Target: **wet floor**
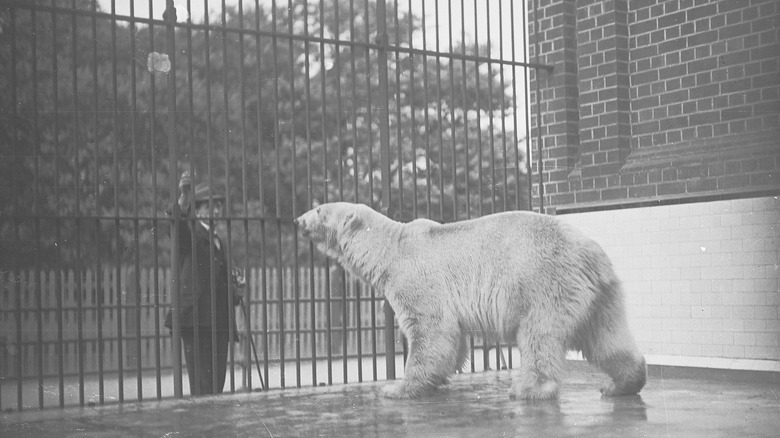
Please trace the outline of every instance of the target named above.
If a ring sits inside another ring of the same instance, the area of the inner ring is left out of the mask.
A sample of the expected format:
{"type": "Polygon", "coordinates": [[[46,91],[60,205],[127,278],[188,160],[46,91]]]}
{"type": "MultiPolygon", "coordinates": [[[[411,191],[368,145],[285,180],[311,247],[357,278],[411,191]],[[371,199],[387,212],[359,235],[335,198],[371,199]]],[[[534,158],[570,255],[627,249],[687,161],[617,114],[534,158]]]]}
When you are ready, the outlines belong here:
{"type": "Polygon", "coordinates": [[[780,384],[775,380],[748,383],[708,376],[692,378],[665,377],[662,369],[653,370],[647,385],[640,396],[602,399],[598,390],[605,376],[585,364],[570,364],[559,401],[553,402],[522,402],[508,398],[510,375],[505,371],[456,375],[448,387],[422,399],[409,402],[383,399],[378,392],[384,382],[237,394],[212,397],[96,407],[0,414],[0,437],[347,437],[354,436],[377,437],[479,437],[530,436],[713,437],[780,436],[780,384]]]}

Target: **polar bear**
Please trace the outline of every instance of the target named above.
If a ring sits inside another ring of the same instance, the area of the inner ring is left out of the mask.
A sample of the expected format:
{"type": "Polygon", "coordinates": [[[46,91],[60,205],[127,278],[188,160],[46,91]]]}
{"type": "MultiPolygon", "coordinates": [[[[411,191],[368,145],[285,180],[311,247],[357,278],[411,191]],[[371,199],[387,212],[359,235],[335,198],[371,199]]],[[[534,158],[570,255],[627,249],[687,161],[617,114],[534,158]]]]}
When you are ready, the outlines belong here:
{"type": "Polygon", "coordinates": [[[646,381],[646,364],[628,328],[621,287],[607,256],[597,243],[551,216],[528,212],[506,212],[449,224],[420,219],[405,223],[396,222],[362,204],[338,202],[321,205],[294,219],[299,232],[325,254],[383,293],[395,311],[401,329],[410,344],[404,378],[382,389],[387,398],[415,398],[447,382],[448,376],[464,366],[468,353],[468,337],[473,334],[491,340],[514,341],[520,353],[520,366],[514,375],[510,396],[526,400],[554,399],[558,397],[562,367],[567,349],[581,351],[588,361],[597,365],[613,380],[600,390],[605,397],[639,393],[646,381]]]}

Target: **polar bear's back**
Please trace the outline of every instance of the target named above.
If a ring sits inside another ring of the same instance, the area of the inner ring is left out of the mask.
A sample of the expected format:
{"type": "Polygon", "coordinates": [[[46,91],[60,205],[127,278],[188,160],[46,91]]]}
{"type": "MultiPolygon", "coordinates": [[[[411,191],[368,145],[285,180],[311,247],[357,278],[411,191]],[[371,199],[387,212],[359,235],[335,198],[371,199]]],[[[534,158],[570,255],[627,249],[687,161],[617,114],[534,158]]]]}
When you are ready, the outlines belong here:
{"type": "Polygon", "coordinates": [[[516,329],[520,317],[529,307],[546,306],[551,302],[569,302],[566,309],[571,320],[581,320],[606,284],[616,281],[611,265],[606,255],[597,243],[577,230],[551,216],[525,212],[505,212],[465,221],[443,225],[427,220],[414,221],[406,225],[407,235],[401,251],[406,254],[403,272],[412,273],[416,281],[446,282],[449,286],[445,293],[454,295],[451,301],[444,296],[442,302],[458,303],[456,311],[465,326],[491,331],[504,332],[516,329]]]}
{"type": "Polygon", "coordinates": [[[464,221],[447,224],[440,224],[427,220],[416,220],[406,225],[410,236],[410,248],[422,256],[427,255],[429,259],[445,259],[468,254],[475,257],[484,252],[492,254],[484,260],[500,264],[508,261],[514,265],[534,266],[539,262],[549,261],[577,253],[602,252],[598,244],[577,230],[551,216],[528,212],[517,211],[499,213],[464,221]],[[495,256],[497,250],[503,256],[497,260],[495,256]]]}

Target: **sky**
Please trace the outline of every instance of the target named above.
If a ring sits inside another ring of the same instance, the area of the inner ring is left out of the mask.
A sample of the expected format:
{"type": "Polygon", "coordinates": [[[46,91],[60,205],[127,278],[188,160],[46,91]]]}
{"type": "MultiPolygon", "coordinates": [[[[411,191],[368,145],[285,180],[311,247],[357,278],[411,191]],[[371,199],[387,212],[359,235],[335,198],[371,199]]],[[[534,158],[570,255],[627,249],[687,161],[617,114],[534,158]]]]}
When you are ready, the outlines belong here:
{"type": "MultiPolygon", "coordinates": [[[[412,0],[412,9],[416,16],[421,16],[425,6],[425,29],[426,49],[436,49],[436,37],[439,36],[439,46],[442,51],[448,51],[450,29],[449,25],[450,3],[452,8],[452,31],[455,41],[459,40],[462,32],[461,19],[461,11],[465,12],[466,41],[473,42],[476,37],[481,44],[486,43],[489,35],[491,43],[491,57],[512,60],[512,23],[515,23],[514,37],[515,35],[514,53],[516,62],[522,60],[524,55],[524,31],[522,23],[523,15],[518,1],[509,0],[412,0]],[[438,2],[439,30],[436,26],[436,6],[438,2]],[[509,12],[514,2],[514,16],[509,12]],[[503,51],[498,43],[503,39],[503,51]],[[464,6],[461,10],[461,2],[464,6]]],[[[184,21],[190,16],[194,22],[202,22],[207,2],[210,16],[217,20],[220,15],[223,2],[228,7],[237,7],[240,0],[189,0],[190,8],[188,12],[188,0],[175,0],[178,21],[184,21]]],[[[134,0],[135,16],[148,18],[151,12],[154,18],[161,19],[166,5],[166,0],[134,0]]],[[[132,0],[113,0],[118,15],[130,15],[132,0]]],[[[413,38],[415,48],[423,48],[423,31],[417,31],[413,38]]],[[[112,0],[97,0],[103,11],[110,12],[112,8],[112,0]]],[[[253,10],[256,0],[242,0],[244,10],[253,10]]],[[[400,0],[399,10],[407,12],[410,0],[400,0]]],[[[257,0],[261,6],[268,7],[272,4],[272,0],[257,0]]],[[[276,0],[278,6],[286,4],[286,0],[276,0]]],[[[326,5],[336,0],[324,0],[326,5]]],[[[396,0],[388,0],[388,4],[393,5],[396,0]]],[[[313,5],[320,0],[310,0],[313,5]]],[[[356,0],[357,5],[362,4],[362,0],[356,0]]]]}
{"type": "MultiPolygon", "coordinates": [[[[526,53],[524,45],[525,33],[521,3],[515,0],[411,0],[411,6],[415,16],[422,17],[424,7],[425,23],[425,49],[436,50],[437,36],[440,51],[445,52],[449,51],[449,35],[452,34],[455,41],[459,41],[463,33],[467,42],[473,43],[476,36],[481,46],[486,44],[490,36],[491,53],[480,53],[481,56],[489,56],[495,59],[522,61],[526,53]],[[513,22],[515,39],[513,60],[512,29],[513,22]],[[452,15],[452,29],[448,26],[452,15]],[[513,14],[510,7],[514,1],[513,14]],[[437,25],[437,3],[439,20],[437,25]],[[464,33],[462,21],[466,28],[464,33]],[[461,16],[465,12],[465,20],[461,16]],[[503,41],[503,49],[499,43],[503,41]]],[[[241,1],[245,11],[254,10],[255,4],[268,8],[273,4],[273,0],[175,0],[178,21],[183,22],[190,18],[195,22],[202,22],[208,5],[210,21],[219,22],[223,5],[227,7],[237,7],[241,1]]],[[[118,15],[130,15],[131,3],[135,2],[134,9],[135,16],[149,18],[150,14],[150,3],[153,18],[161,19],[166,6],[166,0],[101,0],[97,0],[103,11],[110,12],[113,4],[118,15]]],[[[521,104],[524,91],[522,69],[517,70],[518,115],[521,121],[525,116],[525,106],[521,104]]],[[[417,30],[413,36],[413,48],[423,49],[423,30],[417,30]]],[[[408,12],[410,0],[400,0],[399,11],[408,12]]],[[[505,114],[506,126],[514,126],[514,114],[505,114]]],[[[362,11],[363,0],[355,0],[355,7],[362,11]]],[[[277,7],[286,4],[288,0],[276,0],[277,7]]],[[[489,116],[484,113],[481,117],[486,126],[489,116]]],[[[339,0],[324,0],[324,5],[333,4],[339,0]]],[[[493,122],[500,127],[500,118],[496,117],[493,122]]],[[[309,0],[309,4],[318,4],[320,0],[309,0]]],[[[506,69],[505,76],[511,80],[510,71],[506,69]]],[[[389,6],[395,4],[396,0],[387,0],[389,6]]],[[[483,64],[481,71],[486,72],[488,67],[483,64]]],[[[349,38],[346,32],[341,38],[349,38]]],[[[392,27],[387,30],[392,33],[392,27]]]]}

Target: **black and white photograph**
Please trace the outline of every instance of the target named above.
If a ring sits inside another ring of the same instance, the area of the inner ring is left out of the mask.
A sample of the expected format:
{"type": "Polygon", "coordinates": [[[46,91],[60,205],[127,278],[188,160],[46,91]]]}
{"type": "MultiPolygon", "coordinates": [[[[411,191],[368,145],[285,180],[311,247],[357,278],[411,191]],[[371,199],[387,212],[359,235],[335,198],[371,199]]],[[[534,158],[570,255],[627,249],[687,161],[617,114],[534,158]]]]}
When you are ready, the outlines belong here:
{"type": "Polygon", "coordinates": [[[777,437],[780,430],[780,0],[0,0],[0,436],[11,438],[106,437],[777,437]]]}

